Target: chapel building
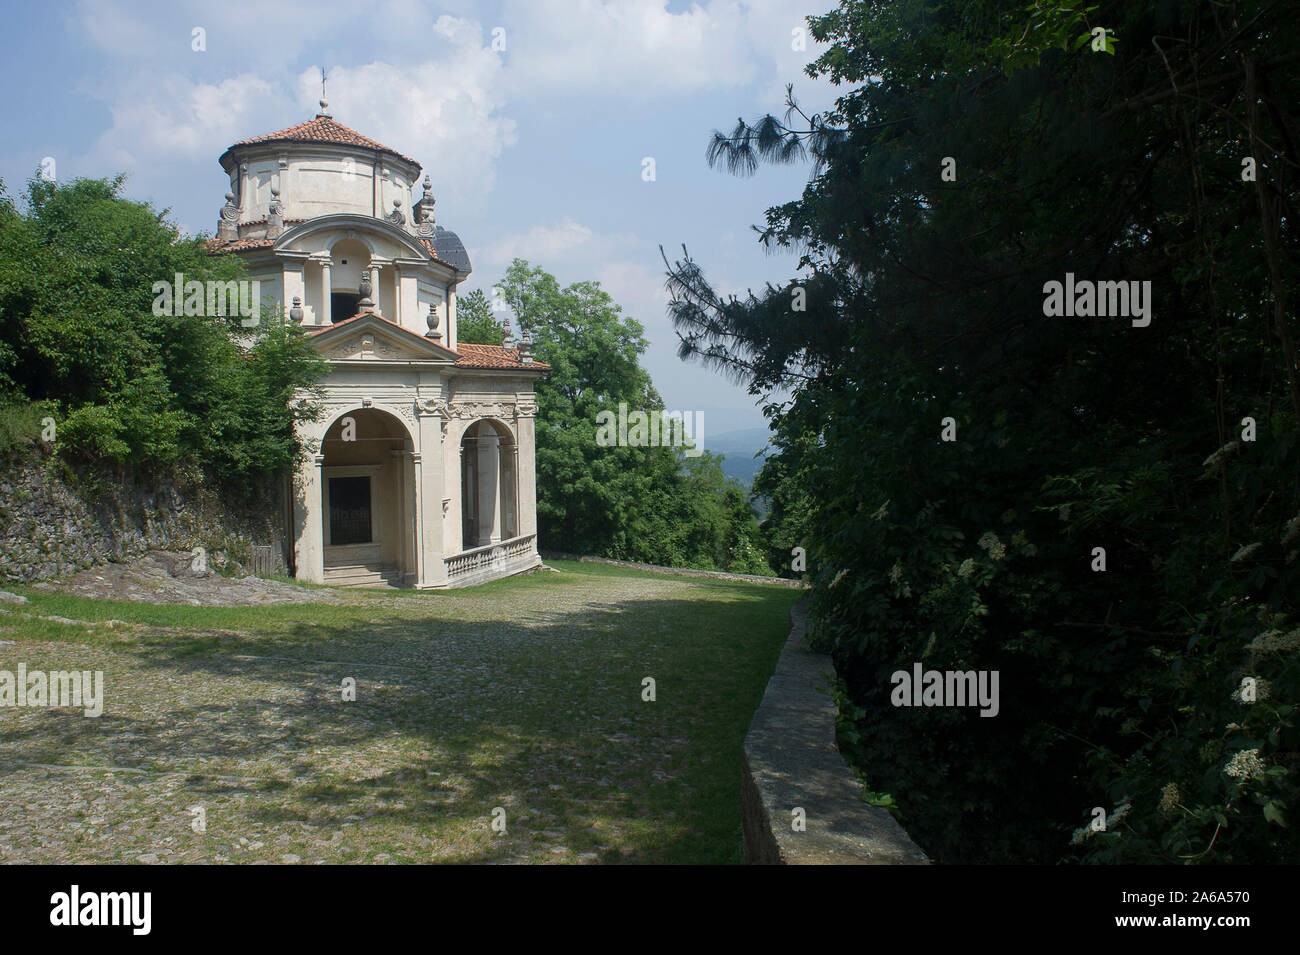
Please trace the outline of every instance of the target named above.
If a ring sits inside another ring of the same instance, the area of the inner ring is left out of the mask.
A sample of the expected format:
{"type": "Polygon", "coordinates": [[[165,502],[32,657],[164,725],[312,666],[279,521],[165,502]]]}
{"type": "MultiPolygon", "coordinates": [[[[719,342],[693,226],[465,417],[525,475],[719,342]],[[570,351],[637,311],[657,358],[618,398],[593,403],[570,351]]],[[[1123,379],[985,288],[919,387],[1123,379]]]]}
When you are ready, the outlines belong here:
{"type": "Polygon", "coordinates": [[[219,159],[230,181],[211,251],[237,254],[264,297],[281,303],[286,319],[301,324],[329,368],[322,383],[324,415],[318,422],[298,425],[307,454],[292,477],[286,516],[289,562],[297,579],[319,583],[443,588],[474,584],[540,565],[536,535],[534,383],[548,368],[533,360],[527,330],[517,345],[492,346],[457,342],[456,289],[471,273],[470,259],[456,234],[435,223],[430,176],[424,176],[420,200],[410,201],[422,168],[417,162],[334,121],[322,99],[320,112],[309,122],[233,144],[219,159]]]}

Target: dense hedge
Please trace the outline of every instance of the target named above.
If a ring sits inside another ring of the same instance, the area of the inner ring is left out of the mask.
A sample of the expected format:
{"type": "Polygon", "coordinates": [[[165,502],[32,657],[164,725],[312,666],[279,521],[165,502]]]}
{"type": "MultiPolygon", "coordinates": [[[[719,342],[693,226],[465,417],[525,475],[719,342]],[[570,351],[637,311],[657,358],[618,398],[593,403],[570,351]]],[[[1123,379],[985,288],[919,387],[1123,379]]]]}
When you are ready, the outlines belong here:
{"type": "Polygon", "coordinates": [[[710,155],[738,171],[812,152],[821,166],[800,200],[769,211],[764,242],[800,250],[802,274],[759,298],[722,301],[690,258],[673,266],[674,312],[686,352],[745,373],[758,391],[786,383],[794,400],[771,409],[778,453],[757,481],[773,498],[771,560],[789,572],[791,546],[804,545],[815,581],[812,622],[842,678],[842,742],[880,802],[896,806],[909,830],[934,857],[948,861],[1300,862],[1295,815],[1300,754],[1294,704],[1300,685],[1300,373],[1290,304],[1300,271],[1296,236],[1296,18],[1265,2],[1079,5],[990,0],[952,6],[902,0],[888,4],[849,2],[811,24],[814,37],[831,45],[810,69],[845,85],[844,95],[824,117],[769,117],[716,138],[710,155]],[[993,719],[973,708],[893,706],[893,673],[925,669],[999,671],[1001,703],[993,719]],[[1151,318],[1052,314],[1044,299],[1068,271],[1078,280],[1151,282],[1151,318]],[[1246,155],[1255,159],[1256,179],[1242,178],[1246,155]],[[1090,827],[1100,806],[1107,829],[1090,827]]]}

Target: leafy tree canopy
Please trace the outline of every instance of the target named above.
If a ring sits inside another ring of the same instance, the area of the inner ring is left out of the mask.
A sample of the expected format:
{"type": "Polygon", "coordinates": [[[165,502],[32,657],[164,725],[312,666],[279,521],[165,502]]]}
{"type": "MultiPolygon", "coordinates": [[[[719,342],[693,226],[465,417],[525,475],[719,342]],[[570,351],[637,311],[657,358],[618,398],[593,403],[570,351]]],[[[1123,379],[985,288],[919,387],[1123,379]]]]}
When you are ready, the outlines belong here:
{"type": "Polygon", "coordinates": [[[498,285],[505,301],[533,337],[535,360],[551,365],[550,372],[537,383],[537,476],[539,533],[545,545],[553,549],[670,565],[766,574],[758,543],[757,528],[743,491],[723,475],[717,457],[706,452],[687,457],[684,447],[601,446],[597,439],[599,415],[605,410],[617,415],[621,402],[630,411],[661,412],[665,405],[639,361],[648,346],[640,323],[623,315],[621,309],[595,281],[561,287],[552,275],[517,258],[498,285]]]}
{"type": "Polygon", "coordinates": [[[20,211],[0,185],[0,384],[13,404],[38,403],[54,412],[58,452],[71,459],[102,460],[128,467],[194,465],[215,478],[230,480],[287,469],[295,452],[293,418],[312,411],[289,406],[292,393],[317,381],[322,369],[299,329],[276,320],[278,304],[264,303],[262,323],[249,340],[238,316],[154,315],[155,282],[173,283],[178,272],[185,281],[237,281],[243,278],[242,264],[232,256],[210,256],[202,239],[183,239],[164,212],[120,197],[122,177],[111,180],[80,179],[63,185],[32,179],[20,211]]]}

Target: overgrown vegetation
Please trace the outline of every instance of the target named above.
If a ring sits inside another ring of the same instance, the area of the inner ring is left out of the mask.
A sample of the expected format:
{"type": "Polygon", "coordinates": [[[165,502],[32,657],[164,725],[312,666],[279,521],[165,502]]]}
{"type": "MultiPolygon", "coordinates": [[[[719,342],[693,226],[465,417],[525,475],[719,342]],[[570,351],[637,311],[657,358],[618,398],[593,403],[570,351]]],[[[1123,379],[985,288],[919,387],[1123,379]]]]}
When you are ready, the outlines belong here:
{"type": "Polygon", "coordinates": [[[912,833],[935,858],[951,861],[1235,863],[1298,861],[1295,697],[1300,684],[1300,375],[1287,299],[1296,282],[1297,22],[1288,4],[1258,0],[1143,4],[858,2],[810,20],[812,36],[830,46],[807,70],[845,88],[824,116],[790,110],[715,136],[710,158],[738,173],[811,154],[817,165],[802,198],[769,211],[761,242],[799,253],[798,276],[758,298],[720,299],[689,256],[669,267],[682,350],[738,375],[759,395],[783,383],[795,397],[770,409],[777,449],[756,484],[773,499],[770,560],[788,574],[791,546],[806,546],[815,585],[812,622],[845,682],[843,743],[880,799],[891,795],[912,833]],[[920,660],[927,669],[1000,671],[1001,713],[989,720],[972,708],[891,706],[891,674],[920,660]],[[1048,316],[1043,296],[1069,273],[1078,281],[1150,281],[1152,318],[1048,316]],[[1109,817],[1104,833],[1089,826],[1099,805],[1109,817]]]}
{"type": "Polygon", "coordinates": [[[286,470],[295,456],[294,419],[311,411],[289,403],[294,391],[315,384],[323,369],[297,326],[278,320],[278,304],[268,302],[246,348],[239,341],[250,334],[237,316],[154,315],[156,281],[239,281],[243,265],[233,256],[210,256],[202,239],[184,239],[163,212],[119,196],[123,177],[110,180],[79,180],[59,185],[35,179],[28,183],[23,209],[18,209],[0,182],[0,394],[0,451],[31,440],[51,438],[64,460],[138,469],[190,467],[228,486],[286,470]],[[53,435],[40,423],[52,418],[53,435]]]}

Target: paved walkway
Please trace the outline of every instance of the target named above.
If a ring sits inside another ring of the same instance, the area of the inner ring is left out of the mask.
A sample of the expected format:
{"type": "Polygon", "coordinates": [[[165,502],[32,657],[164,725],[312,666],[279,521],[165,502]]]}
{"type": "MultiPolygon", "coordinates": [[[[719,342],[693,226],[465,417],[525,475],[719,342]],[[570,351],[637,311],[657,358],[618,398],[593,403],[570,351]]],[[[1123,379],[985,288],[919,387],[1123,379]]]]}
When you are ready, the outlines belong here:
{"type": "Polygon", "coordinates": [[[13,605],[0,619],[0,670],[102,670],[107,703],[97,719],[69,709],[0,707],[0,862],[342,862],[679,860],[716,827],[716,789],[739,779],[738,742],[746,728],[717,705],[725,699],[752,713],[780,643],[788,602],[772,610],[749,588],[673,578],[549,574],[448,595],[405,595],[327,591],[332,604],[224,610],[244,617],[237,626],[169,628],[115,622],[111,629],[67,622],[68,642],[23,639],[20,614],[38,609],[13,605]],[[711,638],[710,620],[760,609],[772,620],[771,636],[755,637],[753,655],[711,638]],[[659,681],[656,703],[640,699],[647,674],[659,681]],[[343,680],[356,680],[356,701],[343,701],[343,680]],[[493,831],[494,814],[507,831],[493,831]]]}

